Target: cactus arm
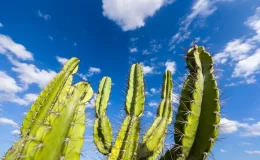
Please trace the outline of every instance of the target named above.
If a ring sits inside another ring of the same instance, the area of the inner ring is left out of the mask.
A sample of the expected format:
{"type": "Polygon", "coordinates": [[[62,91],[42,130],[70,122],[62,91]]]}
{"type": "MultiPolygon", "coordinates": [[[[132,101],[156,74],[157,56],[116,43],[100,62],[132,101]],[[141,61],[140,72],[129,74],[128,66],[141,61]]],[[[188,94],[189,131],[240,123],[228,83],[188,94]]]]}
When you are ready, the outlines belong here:
{"type": "Polygon", "coordinates": [[[213,74],[213,62],[212,58],[209,53],[205,51],[206,50],[202,47],[199,48],[201,62],[202,64],[204,79],[204,84],[203,99],[201,107],[201,111],[200,120],[197,132],[196,139],[193,145],[189,158],[192,159],[206,159],[211,149],[215,142],[218,135],[218,131],[220,119],[219,93],[216,80],[215,81],[215,77],[213,74]]]}
{"type": "Polygon", "coordinates": [[[138,64],[134,64],[131,68],[130,73],[128,85],[128,90],[125,105],[125,110],[127,115],[121,127],[117,137],[114,145],[108,158],[110,160],[115,160],[119,159],[124,160],[135,159],[137,155],[136,151],[137,151],[139,137],[140,127],[140,118],[143,112],[144,108],[144,103],[145,99],[144,94],[144,86],[143,75],[142,66],[138,64]]]}
{"type": "Polygon", "coordinates": [[[197,128],[198,127],[201,108],[203,85],[203,77],[201,65],[197,48],[192,48],[194,49],[189,50],[187,56],[187,60],[186,60],[188,67],[190,71],[190,74],[184,84],[183,90],[181,94],[180,104],[176,118],[175,126],[175,144],[176,144],[174,149],[177,153],[178,159],[182,159],[187,158],[191,149],[193,143],[195,139],[197,128]]]}
{"type": "Polygon", "coordinates": [[[13,160],[21,158],[24,156],[24,147],[26,147],[27,146],[29,141],[31,141],[31,138],[35,136],[37,128],[41,125],[46,117],[47,117],[49,109],[53,107],[56,102],[58,101],[58,97],[62,94],[66,94],[68,89],[70,86],[72,82],[72,75],[76,73],[78,66],[79,60],[76,58],[71,58],[64,66],[61,72],[57,74],[45,89],[41,92],[39,96],[35,102],[32,106],[30,110],[27,114],[22,124],[21,129],[21,136],[20,138],[7,153],[5,156],[5,159],[8,160],[10,159],[13,160]]]}
{"type": "Polygon", "coordinates": [[[93,92],[89,84],[83,82],[79,82],[79,83],[75,85],[67,97],[67,100],[62,104],[58,104],[54,106],[51,113],[46,119],[45,124],[38,129],[35,139],[30,144],[26,149],[26,152],[28,156],[27,158],[38,159],[67,159],[67,157],[71,157],[73,159],[80,159],[80,150],[82,146],[83,142],[83,135],[85,128],[84,122],[85,114],[84,112],[85,108],[85,103],[93,96],[93,92]]]}
{"type": "Polygon", "coordinates": [[[107,116],[106,115],[106,110],[108,103],[108,102],[110,95],[112,82],[110,77],[103,77],[99,85],[98,93],[95,104],[96,115],[96,119],[93,126],[94,130],[93,135],[94,139],[94,143],[95,143],[98,149],[102,154],[106,155],[110,152],[112,143],[112,130],[111,125],[107,116]]]}
{"type": "Polygon", "coordinates": [[[162,90],[162,94],[161,96],[162,100],[158,108],[157,112],[157,116],[154,122],[147,132],[143,138],[143,140],[141,146],[139,150],[139,157],[141,157],[144,159],[148,158],[149,159],[156,159],[162,151],[164,145],[164,141],[167,134],[168,126],[171,123],[172,119],[172,86],[173,88],[172,79],[172,75],[170,71],[166,71],[164,75],[164,80],[162,90]]]}

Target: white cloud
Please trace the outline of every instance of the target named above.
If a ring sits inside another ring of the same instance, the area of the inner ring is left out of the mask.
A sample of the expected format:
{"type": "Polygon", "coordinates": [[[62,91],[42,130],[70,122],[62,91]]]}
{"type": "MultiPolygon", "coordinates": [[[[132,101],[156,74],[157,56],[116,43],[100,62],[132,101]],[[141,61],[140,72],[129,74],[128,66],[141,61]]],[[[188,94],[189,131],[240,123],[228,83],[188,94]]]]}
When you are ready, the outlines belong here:
{"type": "Polygon", "coordinates": [[[103,4],[103,15],[109,19],[115,21],[124,31],[133,30],[137,28],[143,27],[145,24],[145,19],[149,17],[152,17],[155,13],[157,11],[162,7],[173,2],[173,0],[102,0],[103,4]]]}
{"type": "Polygon", "coordinates": [[[149,52],[146,48],[144,51],[143,49],[142,55],[146,55],[151,54],[153,53],[149,52]]]}
{"type": "Polygon", "coordinates": [[[56,74],[57,73],[51,70],[42,70],[38,69],[35,65],[32,64],[22,63],[13,59],[10,56],[9,58],[10,62],[16,67],[12,67],[12,70],[15,72],[19,73],[19,78],[26,86],[30,84],[39,84],[37,85],[41,88],[44,88],[51,80],[56,74]]]}
{"type": "Polygon", "coordinates": [[[51,16],[47,14],[42,13],[39,9],[37,13],[38,15],[38,17],[42,18],[46,21],[51,19],[51,16]]]}
{"type": "Polygon", "coordinates": [[[10,125],[14,127],[15,128],[19,128],[18,122],[17,124],[15,121],[14,121],[10,119],[2,117],[1,119],[0,117],[0,125],[10,125]]]}
{"type": "Polygon", "coordinates": [[[255,9],[257,10],[256,11],[255,15],[252,16],[248,18],[248,19],[245,23],[245,24],[253,29],[258,33],[256,34],[260,34],[260,7],[259,7],[255,9]]]}
{"type": "Polygon", "coordinates": [[[129,52],[132,53],[138,52],[138,50],[135,46],[134,48],[129,48],[129,52]]]}
{"type": "Polygon", "coordinates": [[[143,68],[143,74],[145,75],[149,74],[153,74],[154,73],[153,69],[154,71],[154,67],[146,66],[143,64],[141,64],[143,68]]]}
{"type": "Polygon", "coordinates": [[[101,69],[100,68],[90,67],[87,75],[89,77],[94,76],[92,75],[97,74],[101,73],[101,69]]]}
{"type": "Polygon", "coordinates": [[[242,120],[247,121],[255,121],[255,119],[253,118],[245,118],[242,120]]]}
{"type": "Polygon", "coordinates": [[[225,153],[223,152],[227,152],[227,150],[221,149],[220,152],[225,153]]]}
{"type": "Polygon", "coordinates": [[[87,102],[86,108],[94,108],[95,107],[95,103],[97,96],[97,95],[98,94],[94,93],[93,97],[92,97],[88,103],[87,102]]]}
{"type": "Polygon", "coordinates": [[[240,127],[246,127],[249,125],[245,123],[241,123],[237,121],[230,120],[225,118],[221,118],[220,125],[220,132],[226,134],[230,134],[236,132],[237,132],[240,127]]]}
{"type": "Polygon", "coordinates": [[[81,73],[77,73],[77,75],[85,81],[87,81],[87,79],[86,75],[85,75],[81,73]]]}
{"type": "Polygon", "coordinates": [[[52,42],[54,38],[52,36],[48,36],[48,37],[52,42]]]}
{"type": "Polygon", "coordinates": [[[258,50],[252,55],[244,59],[239,61],[236,65],[234,71],[232,75],[234,77],[247,77],[254,74],[258,72],[260,68],[260,49],[258,50]]]}
{"type": "Polygon", "coordinates": [[[153,113],[149,111],[147,111],[145,115],[147,117],[152,117],[153,115],[153,113]]]}
{"type": "Polygon", "coordinates": [[[258,151],[259,150],[255,150],[253,151],[245,151],[245,153],[253,155],[254,154],[260,154],[260,150],[258,151]]]}
{"type": "Polygon", "coordinates": [[[249,52],[255,48],[256,47],[252,44],[248,42],[241,39],[236,39],[227,43],[227,44],[223,52],[219,53],[214,56],[214,59],[216,63],[219,63],[224,64],[230,57],[233,61],[237,61],[245,59],[248,55],[249,52]]]}
{"type": "Polygon", "coordinates": [[[34,102],[37,97],[37,95],[35,94],[25,94],[23,98],[21,98],[18,96],[12,93],[0,93],[0,102],[9,102],[18,104],[24,106],[30,105],[33,101],[34,102]]]}
{"type": "Polygon", "coordinates": [[[63,58],[63,57],[56,56],[56,60],[62,65],[63,65],[69,60],[67,58],[63,58]]]}
{"type": "Polygon", "coordinates": [[[2,25],[4,24],[0,23],[0,28],[4,26],[2,25]]]}
{"type": "Polygon", "coordinates": [[[33,60],[33,56],[31,52],[27,51],[25,47],[22,45],[15,42],[9,37],[2,34],[0,34],[0,53],[5,54],[13,54],[17,57],[23,60],[33,60]]]}
{"type": "Polygon", "coordinates": [[[14,130],[10,133],[13,135],[20,135],[20,130],[14,130]]]}
{"type": "Polygon", "coordinates": [[[14,93],[22,91],[22,88],[18,86],[14,78],[11,77],[4,72],[2,71],[0,71],[0,91],[3,91],[9,93],[14,93]]]}
{"type": "Polygon", "coordinates": [[[190,14],[187,15],[181,22],[179,30],[172,38],[169,45],[170,47],[169,51],[174,49],[176,44],[177,44],[184,41],[185,39],[189,38],[189,36],[191,32],[188,31],[188,29],[195,19],[200,18],[205,19],[209,16],[213,14],[217,9],[216,4],[220,2],[231,2],[234,0],[197,0],[193,3],[190,14]]]}
{"type": "Polygon", "coordinates": [[[153,102],[149,102],[148,105],[151,107],[157,107],[159,104],[157,102],[151,101],[153,102]]]}
{"type": "Polygon", "coordinates": [[[245,129],[245,131],[240,135],[242,136],[249,137],[253,137],[260,136],[260,122],[257,122],[257,123],[250,125],[248,125],[245,129]]]}
{"type": "Polygon", "coordinates": [[[240,143],[239,145],[243,146],[248,145],[252,145],[252,143],[244,142],[240,143]]]}
{"type": "Polygon", "coordinates": [[[168,61],[165,63],[166,69],[167,70],[168,70],[172,72],[172,74],[174,74],[176,70],[176,63],[174,61],[170,62],[172,61],[168,61]]]}

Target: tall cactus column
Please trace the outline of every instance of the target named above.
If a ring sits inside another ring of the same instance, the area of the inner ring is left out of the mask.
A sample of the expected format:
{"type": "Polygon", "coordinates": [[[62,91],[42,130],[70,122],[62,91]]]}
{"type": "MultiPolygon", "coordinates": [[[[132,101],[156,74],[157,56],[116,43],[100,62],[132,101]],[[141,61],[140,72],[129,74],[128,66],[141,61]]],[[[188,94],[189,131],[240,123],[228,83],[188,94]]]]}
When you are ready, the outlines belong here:
{"type": "Polygon", "coordinates": [[[134,64],[131,68],[130,73],[128,85],[127,97],[126,98],[125,107],[126,117],[121,127],[117,137],[114,145],[108,158],[110,160],[116,160],[120,159],[123,160],[136,159],[140,128],[140,118],[143,112],[144,108],[144,103],[145,99],[144,94],[144,84],[142,66],[138,64],[134,64]]]}
{"type": "Polygon", "coordinates": [[[186,62],[190,71],[186,81],[185,81],[183,89],[181,95],[180,104],[176,118],[175,127],[175,145],[173,149],[167,152],[165,156],[160,159],[195,160],[205,160],[208,156],[215,142],[218,135],[219,130],[220,116],[219,93],[216,80],[213,71],[213,62],[212,58],[209,53],[202,47],[195,46],[187,52],[187,57],[186,62]]]}
{"type": "Polygon", "coordinates": [[[7,153],[3,159],[7,160],[38,159],[36,160],[51,159],[61,159],[59,160],[71,159],[80,160],[80,151],[82,147],[84,139],[83,136],[85,129],[85,103],[92,97],[93,93],[92,89],[88,83],[80,82],[72,87],[72,75],[76,73],[77,71],[79,60],[75,58],[70,59],[63,68],[63,69],[40,94],[23,121],[23,125],[21,129],[21,137],[7,153]]]}
{"type": "Polygon", "coordinates": [[[157,116],[154,122],[145,135],[144,135],[142,143],[140,147],[138,157],[142,158],[140,159],[156,160],[162,151],[164,147],[164,143],[167,133],[168,129],[168,125],[172,122],[172,90],[173,86],[172,79],[172,75],[170,71],[166,71],[164,75],[164,81],[163,81],[161,97],[162,99],[157,111],[157,116]]]}
{"type": "Polygon", "coordinates": [[[108,103],[108,102],[110,95],[112,82],[110,77],[103,77],[99,85],[98,93],[95,104],[96,116],[96,120],[95,120],[93,128],[94,128],[93,137],[94,135],[94,141],[98,149],[102,154],[106,155],[110,153],[112,145],[112,138],[113,140],[112,134],[112,130],[111,125],[107,116],[106,115],[106,110],[108,103]]]}

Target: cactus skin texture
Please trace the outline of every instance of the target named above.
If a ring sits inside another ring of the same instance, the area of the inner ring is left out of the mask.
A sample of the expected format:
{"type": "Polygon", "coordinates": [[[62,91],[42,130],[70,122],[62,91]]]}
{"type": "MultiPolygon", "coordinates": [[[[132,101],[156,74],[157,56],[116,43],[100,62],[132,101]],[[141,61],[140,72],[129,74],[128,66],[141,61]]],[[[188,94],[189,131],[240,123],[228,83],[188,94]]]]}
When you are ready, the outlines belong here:
{"type": "Polygon", "coordinates": [[[210,152],[217,138],[219,130],[220,115],[219,93],[213,70],[213,62],[212,58],[209,53],[205,51],[204,47],[199,47],[195,45],[193,48],[188,51],[186,62],[190,71],[186,81],[185,81],[183,89],[181,95],[180,104],[176,118],[175,127],[175,144],[174,148],[167,152],[161,159],[194,160],[205,160],[210,152]]]}
{"type": "Polygon", "coordinates": [[[143,140],[141,144],[138,143],[139,139],[140,125],[140,117],[142,116],[144,109],[144,103],[145,99],[144,92],[144,84],[142,68],[140,64],[134,64],[131,68],[129,78],[127,95],[125,104],[125,108],[126,116],[121,127],[119,131],[113,147],[111,147],[112,141],[112,130],[108,119],[106,115],[106,109],[109,96],[111,88],[111,80],[109,77],[105,77],[101,80],[95,106],[96,112],[96,118],[94,126],[94,142],[99,150],[102,154],[107,155],[109,160],[118,160],[125,159],[123,160],[143,159],[156,160],[161,153],[164,147],[164,143],[167,133],[168,129],[168,125],[172,122],[172,89],[173,85],[172,80],[172,75],[170,71],[166,71],[164,75],[164,81],[162,87],[162,92],[161,96],[162,100],[158,108],[157,112],[157,116],[154,122],[143,138],[143,140]]]}
{"type": "Polygon", "coordinates": [[[127,98],[126,96],[125,109],[126,115],[125,119],[122,124],[114,145],[112,148],[111,152],[109,155],[108,160],[115,160],[119,159],[124,160],[136,159],[140,128],[140,118],[143,112],[144,108],[145,95],[144,88],[144,84],[142,66],[139,64],[135,64],[131,67],[128,85],[127,98]]]}
{"type": "Polygon", "coordinates": [[[157,116],[154,122],[150,128],[148,130],[144,136],[138,154],[141,159],[156,160],[162,151],[164,146],[164,142],[167,134],[168,129],[168,125],[172,122],[172,90],[173,86],[172,79],[172,75],[170,71],[166,71],[164,75],[164,81],[163,83],[161,97],[162,99],[157,111],[157,116]]]}
{"type": "Polygon", "coordinates": [[[75,160],[80,158],[80,151],[84,140],[83,136],[85,129],[85,103],[92,97],[93,93],[92,89],[88,83],[80,82],[72,87],[72,75],[77,72],[79,60],[76,58],[71,58],[65,65],[62,70],[41,93],[34,104],[32,105],[31,109],[27,114],[22,124],[21,131],[21,136],[20,138],[7,153],[3,158],[5,160],[24,160],[37,159],[41,160],[46,159],[75,159],[75,160]]]}
{"type": "Polygon", "coordinates": [[[110,77],[103,77],[99,85],[98,93],[95,104],[96,115],[96,119],[94,123],[93,129],[94,129],[93,135],[94,139],[94,143],[95,143],[99,151],[100,152],[105,155],[109,154],[112,146],[112,142],[113,138],[111,125],[109,120],[107,116],[106,115],[106,110],[108,103],[108,102],[110,95],[112,82],[110,77]]]}

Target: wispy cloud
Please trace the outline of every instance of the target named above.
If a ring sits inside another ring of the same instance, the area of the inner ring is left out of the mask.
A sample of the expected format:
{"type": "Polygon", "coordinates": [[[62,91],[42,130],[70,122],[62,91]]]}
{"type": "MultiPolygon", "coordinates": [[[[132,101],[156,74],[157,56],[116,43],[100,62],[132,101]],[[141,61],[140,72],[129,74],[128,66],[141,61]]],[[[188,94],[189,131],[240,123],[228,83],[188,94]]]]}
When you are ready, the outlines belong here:
{"type": "Polygon", "coordinates": [[[90,67],[87,75],[89,77],[94,76],[92,75],[97,74],[101,73],[101,69],[99,68],[94,67],[90,67]]]}
{"type": "Polygon", "coordinates": [[[182,42],[189,37],[191,33],[189,30],[189,28],[194,21],[194,20],[198,18],[205,19],[214,13],[217,9],[217,8],[216,4],[222,2],[231,2],[234,0],[195,0],[191,8],[191,12],[181,21],[179,31],[174,35],[173,36],[169,44],[169,50],[173,50],[174,49],[176,44],[178,44],[182,42]]]}
{"type": "Polygon", "coordinates": [[[19,128],[18,122],[17,124],[14,120],[13,120],[6,118],[2,117],[1,119],[0,117],[0,125],[10,125],[14,127],[15,128],[19,128]]]}
{"type": "Polygon", "coordinates": [[[4,54],[12,54],[16,56],[18,58],[24,60],[33,60],[33,54],[31,52],[27,51],[25,47],[22,45],[15,42],[8,36],[1,34],[0,35],[0,55],[1,53],[4,54]]]}
{"type": "Polygon", "coordinates": [[[9,93],[16,93],[22,91],[22,88],[18,86],[16,80],[8,75],[3,71],[0,71],[0,91],[6,92],[9,93]]]}
{"type": "Polygon", "coordinates": [[[46,21],[51,19],[51,16],[42,12],[39,10],[38,9],[37,15],[38,13],[38,17],[42,18],[46,21]]]}
{"type": "Polygon", "coordinates": [[[63,65],[69,60],[67,58],[56,56],[56,60],[62,65],[63,65]]]}
{"type": "Polygon", "coordinates": [[[135,46],[134,48],[129,48],[129,52],[132,53],[138,52],[138,50],[135,46]]]}
{"type": "Polygon", "coordinates": [[[246,151],[244,152],[251,155],[256,154],[260,154],[260,150],[254,150],[252,151],[246,151]]]}
{"type": "Polygon", "coordinates": [[[0,28],[4,26],[2,25],[4,24],[0,23],[0,28]]]}

